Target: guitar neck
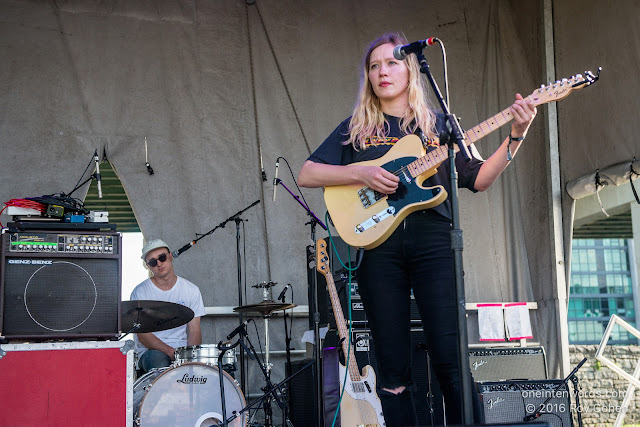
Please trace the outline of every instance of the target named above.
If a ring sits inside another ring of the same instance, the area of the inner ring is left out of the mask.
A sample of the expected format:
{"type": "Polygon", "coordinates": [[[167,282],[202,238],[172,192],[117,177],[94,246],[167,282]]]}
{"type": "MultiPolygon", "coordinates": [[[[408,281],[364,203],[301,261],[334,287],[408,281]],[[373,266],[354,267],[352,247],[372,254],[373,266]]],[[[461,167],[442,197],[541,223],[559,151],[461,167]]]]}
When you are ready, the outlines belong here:
{"type": "MultiPolygon", "coordinates": [[[[465,143],[467,146],[477,141],[508,123],[513,119],[513,115],[509,107],[486,120],[473,127],[464,133],[465,139],[465,143]]],[[[437,166],[448,158],[448,149],[446,145],[443,145],[410,163],[407,167],[411,174],[414,178],[437,166]]],[[[456,146],[456,152],[459,150],[456,146]]],[[[530,96],[525,99],[530,99],[530,96]]]]}
{"type": "MultiPolygon", "coordinates": [[[[601,69],[600,67],[596,76],[589,71],[585,71],[585,76],[578,74],[568,79],[564,78],[548,85],[538,89],[524,99],[532,102],[535,106],[562,99],[569,95],[572,91],[581,89],[594,83],[598,80],[601,69]]],[[[465,132],[465,143],[468,145],[473,143],[506,124],[514,118],[509,107],[465,132]]],[[[448,155],[446,146],[441,146],[406,166],[407,170],[414,178],[434,168],[447,159],[448,155]]]]}
{"type": "Polygon", "coordinates": [[[360,381],[360,372],[355,357],[353,349],[353,345],[349,346],[349,336],[348,331],[338,295],[333,277],[330,271],[325,273],[325,276],[335,318],[337,327],[341,341],[342,348],[345,356],[349,355],[348,369],[352,381],[360,381]]]}

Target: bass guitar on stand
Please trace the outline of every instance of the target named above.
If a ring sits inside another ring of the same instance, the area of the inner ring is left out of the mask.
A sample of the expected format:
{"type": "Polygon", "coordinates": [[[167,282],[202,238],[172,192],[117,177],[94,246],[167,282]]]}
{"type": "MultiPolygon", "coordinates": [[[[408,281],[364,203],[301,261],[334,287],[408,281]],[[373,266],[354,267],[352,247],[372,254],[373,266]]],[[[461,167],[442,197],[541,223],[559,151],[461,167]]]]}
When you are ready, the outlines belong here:
{"type": "Polygon", "coordinates": [[[376,391],[376,380],[375,373],[372,367],[368,365],[364,367],[361,374],[356,361],[353,346],[349,346],[349,335],[342,309],[329,263],[329,256],[326,242],[322,239],[318,239],[316,243],[316,269],[325,277],[345,360],[348,358],[348,366],[346,367],[339,363],[339,376],[341,385],[346,380],[345,388],[340,405],[340,421],[342,427],[381,427],[385,426],[381,403],[376,391]]]}

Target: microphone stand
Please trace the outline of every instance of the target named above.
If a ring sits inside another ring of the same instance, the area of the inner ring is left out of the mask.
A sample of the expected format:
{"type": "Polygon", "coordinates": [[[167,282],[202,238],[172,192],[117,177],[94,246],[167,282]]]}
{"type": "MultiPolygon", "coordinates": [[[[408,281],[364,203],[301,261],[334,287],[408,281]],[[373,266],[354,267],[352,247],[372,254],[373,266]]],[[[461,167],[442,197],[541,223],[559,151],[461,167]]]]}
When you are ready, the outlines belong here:
{"type": "MultiPolygon", "coordinates": [[[[316,417],[319,426],[323,415],[322,406],[322,393],[320,377],[322,364],[321,355],[320,326],[319,328],[320,317],[318,304],[317,281],[317,275],[315,274],[315,255],[314,258],[314,266],[308,267],[314,270],[311,276],[311,289],[309,289],[309,314],[313,313],[314,339],[314,359],[317,379],[316,396],[317,406],[316,417]]],[[[327,226],[312,212],[310,208],[283,183],[280,179],[275,179],[275,185],[281,184],[285,189],[305,210],[310,219],[305,225],[310,225],[310,236],[314,245],[312,250],[315,250],[316,234],[316,226],[319,225],[322,229],[327,230],[327,226]]]]}
{"type": "MultiPolygon", "coordinates": [[[[238,307],[243,306],[242,285],[242,269],[240,249],[240,223],[244,220],[239,216],[245,211],[258,204],[261,200],[256,200],[256,201],[244,209],[238,212],[221,224],[223,228],[227,221],[234,220],[236,225],[236,249],[238,288],[238,307]]],[[[241,346],[239,358],[240,362],[240,371],[241,381],[240,383],[243,394],[246,394],[247,386],[246,369],[244,355],[244,346],[241,346]]],[[[243,315],[240,311],[239,316],[239,324],[243,324],[243,315]]]]}
{"type": "Polygon", "coordinates": [[[453,254],[456,291],[456,300],[458,304],[457,322],[458,332],[458,358],[460,374],[462,398],[462,423],[468,425],[473,424],[473,413],[472,386],[468,356],[468,338],[466,322],[465,295],[463,273],[463,238],[460,226],[457,188],[458,180],[455,164],[455,142],[467,162],[471,159],[469,152],[464,140],[464,134],[456,117],[450,111],[430,70],[427,62],[422,51],[418,51],[416,55],[420,66],[421,73],[425,74],[445,115],[448,132],[443,132],[443,136],[447,139],[450,171],[450,192],[449,196],[451,201],[452,219],[451,242],[453,254]]]}
{"type": "Polygon", "coordinates": [[[564,385],[569,393],[568,382],[570,379],[574,385],[574,391],[577,400],[576,405],[578,409],[578,417],[579,427],[582,427],[582,423],[581,410],[579,400],[579,394],[577,388],[578,380],[575,375],[577,372],[587,360],[586,356],[559,385],[554,389],[553,389],[548,397],[538,408],[534,413],[526,415],[523,420],[526,423],[541,417],[541,415],[546,414],[543,411],[547,404],[555,395],[558,390],[564,385]]]}
{"type": "MultiPolygon", "coordinates": [[[[261,397],[227,419],[225,418],[223,425],[226,427],[228,423],[242,414],[246,409],[250,408],[257,403],[263,402],[263,407],[265,411],[265,422],[267,427],[272,427],[271,410],[271,398],[273,397],[281,411],[285,414],[284,421],[287,426],[294,427],[286,414],[287,405],[283,398],[282,385],[291,378],[288,378],[275,385],[271,382],[269,370],[265,363],[260,363],[260,361],[254,347],[249,339],[245,330],[242,327],[239,332],[240,336],[237,344],[242,342],[242,348],[246,347],[242,339],[246,339],[249,349],[249,353],[251,357],[258,361],[265,379],[266,385],[263,389],[265,392],[261,397]],[[280,394],[277,393],[279,390],[280,394]]],[[[223,405],[223,417],[227,416],[223,405]]],[[[221,381],[221,391],[223,392],[222,379],[221,381]]],[[[219,365],[221,364],[219,359],[219,365]]]]}
{"type": "MultiPolygon", "coordinates": [[[[80,188],[85,184],[91,180],[94,179],[98,181],[100,178],[99,169],[98,169],[84,181],[83,182],[78,184],[73,190],[67,194],[61,194],[64,196],[70,197],[74,192],[80,188]]],[[[97,150],[93,154],[92,159],[98,160],[97,157],[98,157],[97,150]]]]}
{"type": "MultiPolygon", "coordinates": [[[[285,378],[284,380],[279,383],[274,385],[260,397],[250,403],[244,408],[233,415],[229,418],[224,421],[228,423],[232,421],[251,408],[257,404],[259,404],[264,400],[266,396],[272,393],[281,388],[283,384],[285,384],[305,370],[312,366],[316,362],[310,361],[297,371],[289,377],[285,378]]],[[[290,427],[294,427],[290,420],[286,419],[286,424],[290,427]]],[[[221,424],[217,424],[220,426],[221,424]]]]}
{"type": "MultiPolygon", "coordinates": [[[[240,250],[240,231],[239,226],[244,220],[239,215],[261,202],[257,200],[251,204],[222,222],[206,233],[201,235],[191,242],[179,249],[173,256],[176,257],[197,243],[201,239],[211,234],[219,228],[224,228],[227,223],[234,220],[236,224],[236,252],[237,264],[238,286],[238,306],[243,306],[242,289],[242,268],[240,250]]],[[[242,392],[246,393],[245,382],[246,384],[245,372],[244,349],[241,347],[240,354],[240,373],[241,379],[240,384],[242,392]]],[[[243,317],[242,313],[239,313],[239,324],[243,324],[243,317]]]]}
{"type": "Polygon", "coordinates": [[[221,400],[223,422],[223,426],[227,427],[226,412],[226,404],[224,388],[224,377],[223,373],[222,362],[224,355],[227,351],[232,349],[238,346],[241,342],[243,334],[247,334],[243,327],[239,332],[240,336],[238,340],[232,345],[226,345],[221,341],[217,344],[218,349],[222,351],[218,356],[217,364],[219,377],[220,386],[221,400]]]}
{"type": "MultiPolygon", "coordinates": [[[[283,315],[284,322],[285,340],[286,361],[285,374],[286,378],[291,376],[291,338],[290,334],[288,330],[287,322],[288,318],[287,310],[284,310],[283,315]]],[[[290,388],[289,386],[285,386],[284,391],[285,399],[288,403],[288,399],[290,388]]],[[[284,413],[284,418],[288,420],[289,414],[289,407],[286,405],[284,413]]],[[[283,294],[281,301],[284,305],[286,298],[283,294]]]]}

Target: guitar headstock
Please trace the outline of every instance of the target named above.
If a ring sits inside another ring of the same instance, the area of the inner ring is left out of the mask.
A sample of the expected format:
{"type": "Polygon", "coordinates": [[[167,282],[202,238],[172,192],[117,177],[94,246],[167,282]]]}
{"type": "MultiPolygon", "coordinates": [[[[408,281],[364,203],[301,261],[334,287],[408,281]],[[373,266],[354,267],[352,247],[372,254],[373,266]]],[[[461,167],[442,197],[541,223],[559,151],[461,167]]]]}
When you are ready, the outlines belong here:
{"type": "Polygon", "coordinates": [[[316,270],[321,273],[325,275],[330,273],[329,262],[329,255],[327,251],[327,246],[326,242],[322,239],[318,239],[316,243],[316,270]]]}
{"type": "Polygon", "coordinates": [[[591,71],[585,71],[585,75],[578,74],[568,79],[564,78],[548,85],[543,85],[538,89],[535,90],[528,98],[533,100],[536,106],[546,103],[560,100],[568,96],[573,90],[579,90],[596,82],[599,78],[602,68],[599,67],[595,76],[591,71]]]}

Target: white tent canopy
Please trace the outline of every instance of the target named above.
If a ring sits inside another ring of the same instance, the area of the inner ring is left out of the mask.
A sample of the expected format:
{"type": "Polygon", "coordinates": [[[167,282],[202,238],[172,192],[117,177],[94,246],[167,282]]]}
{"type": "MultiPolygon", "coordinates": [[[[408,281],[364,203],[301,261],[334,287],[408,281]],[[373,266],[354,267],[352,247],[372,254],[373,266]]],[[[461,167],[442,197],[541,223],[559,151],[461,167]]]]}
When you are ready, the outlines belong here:
{"type": "MultiPolygon", "coordinates": [[[[637,82],[624,77],[638,74],[640,35],[638,2],[618,2],[614,8],[598,1],[509,1],[505,0],[409,1],[299,1],[183,0],[111,1],[73,0],[50,2],[26,0],[0,2],[1,105],[0,201],[68,191],[74,186],[94,151],[105,153],[124,186],[145,237],[161,237],[176,249],[258,199],[261,203],[247,212],[241,232],[245,240],[243,273],[249,303],[260,301],[249,285],[268,280],[292,284],[297,304],[307,304],[307,266],[305,247],[311,242],[307,218],[295,200],[281,191],[275,204],[270,199],[275,158],[284,156],[294,175],[281,166],[280,179],[293,189],[293,177],[311,151],[350,113],[358,86],[360,59],[366,43],[384,31],[402,30],[411,41],[437,35],[447,47],[452,109],[467,129],[510,105],[517,91],[526,95],[543,83],[554,64],[558,79],[603,65],[602,81],[558,104],[557,111],[544,106],[512,165],[492,188],[481,194],[461,193],[467,301],[537,301],[539,308],[534,316],[534,339],[546,346],[551,374],[558,377],[569,364],[562,347],[566,342],[566,297],[561,254],[563,217],[552,215],[565,183],[603,166],[625,161],[637,154],[635,113],[638,109],[637,82]],[[154,176],[145,169],[145,136],[154,176]],[[556,129],[558,157],[547,136],[556,129]],[[604,27],[608,37],[598,37],[604,27]]],[[[226,226],[176,261],[178,272],[200,286],[207,306],[237,306],[236,230],[226,226]]],[[[218,342],[236,322],[233,318],[204,320],[204,342],[218,342]]],[[[482,155],[488,157],[508,133],[508,126],[475,144],[482,155]]],[[[321,191],[303,191],[318,216],[325,214],[321,191]]],[[[441,75],[442,61],[438,50],[430,48],[426,55],[437,78],[441,75]]],[[[294,324],[294,340],[307,326],[306,320],[294,324]]],[[[273,331],[273,343],[284,342],[280,331],[273,331]]]]}

